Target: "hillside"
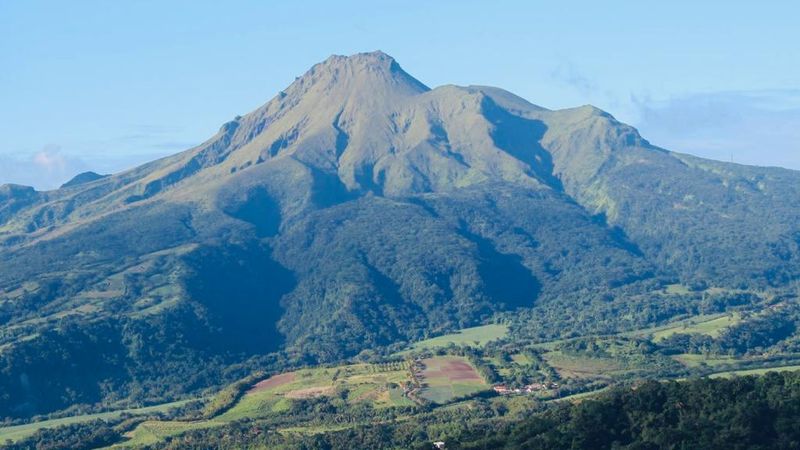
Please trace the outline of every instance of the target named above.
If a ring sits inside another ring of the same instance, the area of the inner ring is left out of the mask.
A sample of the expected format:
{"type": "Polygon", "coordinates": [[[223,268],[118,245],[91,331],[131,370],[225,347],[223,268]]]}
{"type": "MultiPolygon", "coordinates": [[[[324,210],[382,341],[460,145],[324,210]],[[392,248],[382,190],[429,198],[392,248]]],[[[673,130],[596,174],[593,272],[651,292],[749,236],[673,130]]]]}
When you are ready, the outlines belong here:
{"type": "MultiPolygon", "coordinates": [[[[23,186],[0,186],[0,417],[27,417],[79,405],[161,402],[236,379],[254,368],[337,361],[366,351],[393,352],[410,342],[503,317],[513,317],[512,330],[533,339],[639,328],[697,310],[696,295],[659,296],[651,294],[669,283],[785,293],[800,273],[800,173],[782,169],[749,167],[704,160],[655,147],[607,113],[589,106],[551,112],[498,88],[446,86],[431,89],[403,71],[390,56],[377,52],[330,58],[317,65],[260,108],[223,125],[217,134],[196,148],[111,176],[84,175],[54,191],[39,192],[23,186]]],[[[716,312],[735,304],[759,305],[763,297],[721,294],[716,312]]]]}

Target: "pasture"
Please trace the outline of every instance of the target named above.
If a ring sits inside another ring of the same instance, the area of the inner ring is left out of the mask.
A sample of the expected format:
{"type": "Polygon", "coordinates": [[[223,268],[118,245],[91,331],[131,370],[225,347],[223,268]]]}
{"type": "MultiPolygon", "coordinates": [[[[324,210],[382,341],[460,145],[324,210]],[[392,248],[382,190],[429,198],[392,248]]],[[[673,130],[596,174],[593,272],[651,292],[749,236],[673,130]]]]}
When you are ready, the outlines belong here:
{"type": "Polygon", "coordinates": [[[685,334],[702,334],[707,335],[713,338],[718,336],[727,328],[740,322],[742,317],[736,313],[715,316],[706,320],[700,320],[688,321],[666,328],[656,331],[652,335],[653,342],[658,342],[678,333],[685,334]]]}
{"type": "Polygon", "coordinates": [[[697,354],[678,354],[671,357],[688,368],[695,368],[704,366],[713,367],[722,365],[733,364],[741,361],[741,359],[730,356],[709,356],[697,354]]]}
{"type": "Polygon", "coordinates": [[[240,419],[266,419],[278,417],[292,407],[292,402],[311,398],[336,396],[344,399],[347,404],[368,403],[377,408],[413,406],[416,404],[406,397],[401,385],[410,383],[411,377],[408,363],[403,360],[378,364],[355,364],[332,367],[308,368],[276,375],[254,384],[233,407],[221,414],[207,420],[189,421],[145,421],[128,434],[129,440],[120,446],[133,447],[151,444],[190,430],[220,426],[240,419]]]}
{"type": "Polygon", "coordinates": [[[491,341],[503,338],[508,334],[508,326],[503,324],[490,324],[487,325],[463,329],[453,333],[417,342],[411,345],[409,350],[401,353],[407,353],[410,351],[430,350],[445,347],[452,345],[482,347],[491,341]]]}
{"type": "Polygon", "coordinates": [[[554,368],[562,378],[609,378],[613,375],[623,372],[628,368],[620,361],[610,358],[603,358],[583,356],[567,355],[559,351],[554,351],[543,354],[543,358],[547,364],[554,368]]]}
{"type": "Polygon", "coordinates": [[[791,366],[765,367],[765,368],[748,369],[720,372],[709,375],[709,378],[730,378],[736,376],[758,375],[762,375],[769,372],[796,371],[800,370],[800,365],[793,365],[791,366]]]}

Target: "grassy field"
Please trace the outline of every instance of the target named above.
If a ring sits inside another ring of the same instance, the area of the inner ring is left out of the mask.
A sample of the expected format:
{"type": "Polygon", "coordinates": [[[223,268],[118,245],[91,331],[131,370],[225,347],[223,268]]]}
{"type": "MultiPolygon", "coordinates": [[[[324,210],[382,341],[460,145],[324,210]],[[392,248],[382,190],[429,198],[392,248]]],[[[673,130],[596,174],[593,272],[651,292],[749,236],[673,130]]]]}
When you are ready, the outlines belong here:
{"type": "Polygon", "coordinates": [[[245,418],[263,417],[278,413],[288,408],[292,400],[337,394],[344,395],[348,403],[368,402],[377,407],[408,406],[414,403],[404,397],[398,384],[410,382],[410,374],[407,363],[402,362],[379,364],[358,364],[327,368],[302,369],[291,373],[291,377],[285,377],[277,383],[272,383],[268,379],[266,384],[261,383],[248,393],[232,408],[214,419],[224,421],[229,421],[245,418]]]}
{"type": "Polygon", "coordinates": [[[726,288],[722,287],[710,287],[700,290],[693,290],[688,286],[680,284],[668,284],[662,291],[658,292],[663,295],[688,295],[693,293],[698,294],[707,294],[711,295],[728,294],[732,294],[751,293],[756,295],[763,299],[768,299],[771,295],[767,292],[747,290],[726,288]]]}
{"type": "MultiPolygon", "coordinates": [[[[406,396],[404,387],[412,383],[411,357],[406,361],[397,361],[374,364],[351,364],[333,367],[308,368],[277,375],[257,383],[228,410],[206,420],[189,421],[171,420],[150,420],[143,422],[126,435],[129,440],[114,447],[136,447],[149,445],[194,429],[222,426],[241,419],[271,421],[287,411],[300,399],[329,396],[343,399],[349,405],[367,403],[376,408],[405,407],[417,404],[406,396]]],[[[656,342],[676,333],[699,333],[714,336],[742,320],[738,313],[696,316],[657,327],[621,333],[602,338],[610,357],[583,356],[579,353],[560,351],[559,344],[573,340],[560,340],[539,344],[544,362],[558,372],[561,377],[586,380],[609,380],[619,375],[626,375],[640,366],[615,355],[613,342],[616,335],[625,345],[632,336],[649,338],[656,342]]],[[[416,400],[424,399],[446,408],[465,403],[460,400],[491,388],[466,357],[450,355],[428,358],[421,361],[423,367],[416,375],[422,386],[416,393],[416,400]]],[[[414,343],[406,352],[446,347],[452,344],[480,347],[491,341],[505,337],[509,331],[507,325],[493,324],[464,329],[458,332],[414,343]]],[[[114,419],[124,413],[143,414],[158,412],[187,403],[183,401],[145,408],[131,409],[52,420],[0,429],[0,441],[21,439],[32,434],[39,429],[99,419],[114,419]]],[[[733,357],[680,354],[671,357],[690,369],[705,367],[718,371],[711,378],[762,374],[770,371],[800,370],[800,365],[757,369],[733,370],[741,360],[733,357]]],[[[510,361],[500,361],[495,358],[484,358],[502,377],[511,375],[511,366],[524,366],[535,362],[525,353],[510,354],[510,361]]],[[[320,431],[311,424],[302,422],[279,431],[290,433],[311,433],[320,431]]],[[[579,394],[559,399],[576,401],[589,396],[597,395],[597,391],[579,394]]],[[[532,398],[521,396],[517,399],[504,398],[497,401],[530,402],[532,398]]]]}
{"type": "Polygon", "coordinates": [[[800,370],[800,365],[794,365],[790,366],[773,367],[765,368],[749,369],[721,372],[720,372],[709,375],[709,378],[729,378],[735,376],[760,375],[770,372],[792,371],[796,371],[800,370]]]}
{"type": "MultiPolygon", "coordinates": [[[[679,332],[695,332],[712,331],[723,323],[716,320],[726,317],[726,314],[710,314],[708,315],[699,315],[669,323],[664,325],[599,336],[608,338],[616,336],[623,337],[633,337],[658,336],[662,339],[669,335],[679,332]],[[698,331],[689,331],[691,330],[700,330],[698,331]]],[[[553,351],[561,344],[576,340],[585,339],[585,337],[575,337],[577,338],[562,339],[534,344],[535,347],[545,351],[553,351]]]]}
{"type": "Polygon", "coordinates": [[[455,399],[462,398],[489,389],[489,385],[477,372],[467,359],[459,356],[440,356],[422,360],[424,368],[418,376],[423,386],[420,393],[420,397],[438,404],[445,404],[455,399]]]}
{"type": "Polygon", "coordinates": [[[621,362],[611,358],[601,358],[566,355],[559,351],[553,351],[544,354],[543,357],[547,363],[557,371],[561,377],[568,378],[606,378],[627,370],[621,362]]]}
{"type": "Polygon", "coordinates": [[[520,365],[528,365],[532,363],[532,361],[528,356],[523,353],[519,353],[515,354],[512,354],[511,357],[512,361],[520,365]]]}
{"type": "Polygon", "coordinates": [[[68,417],[48,420],[21,425],[0,428],[0,442],[4,442],[9,439],[14,441],[28,437],[40,429],[49,428],[96,420],[109,420],[119,418],[122,414],[141,415],[167,411],[171,408],[177,407],[194,400],[184,400],[141,408],[119,410],[101,413],[68,417]]]}
{"type": "Polygon", "coordinates": [[[704,355],[692,354],[678,354],[671,357],[685,366],[691,368],[699,367],[704,365],[706,366],[713,367],[721,365],[732,364],[736,363],[740,361],[738,358],[726,356],[719,356],[709,357],[704,355]]]}
{"type": "Polygon", "coordinates": [[[607,387],[602,388],[597,390],[579,393],[566,396],[547,401],[550,403],[554,403],[567,401],[572,402],[578,402],[588,398],[592,398],[597,396],[604,392],[608,391],[611,388],[607,387]]]}
{"type": "Polygon", "coordinates": [[[213,420],[203,420],[194,422],[178,421],[146,421],[140,424],[132,431],[126,434],[128,440],[122,443],[113,446],[110,448],[134,448],[157,443],[167,437],[175,436],[190,430],[209,428],[223,425],[227,423],[213,420]]]}
{"type": "Polygon", "coordinates": [[[693,291],[689,287],[681,284],[670,284],[665,287],[664,292],[665,294],[674,295],[688,295],[693,291]]]}
{"type": "MultiPolygon", "coordinates": [[[[192,421],[148,421],[141,424],[127,435],[130,440],[116,447],[134,447],[151,444],[193,429],[216,427],[241,419],[261,419],[278,416],[289,409],[294,401],[301,399],[335,395],[341,396],[350,404],[367,402],[378,408],[416,405],[406,397],[399,385],[411,381],[408,363],[403,361],[378,364],[354,364],[335,367],[303,369],[278,375],[258,383],[250,390],[230,409],[219,415],[208,420],[192,421]]],[[[307,429],[300,424],[295,429],[307,429]]]]}
{"type": "Polygon", "coordinates": [[[717,337],[727,328],[740,322],[742,317],[736,313],[722,315],[705,320],[696,318],[673,326],[656,331],[652,335],[652,341],[658,342],[671,336],[678,333],[689,334],[695,333],[707,335],[711,337],[717,337]]]}
{"type": "Polygon", "coordinates": [[[501,324],[492,324],[482,326],[463,329],[455,333],[445,335],[417,342],[412,345],[409,350],[422,350],[446,347],[451,344],[467,346],[473,346],[480,347],[491,341],[505,337],[508,331],[508,326],[501,324]]]}

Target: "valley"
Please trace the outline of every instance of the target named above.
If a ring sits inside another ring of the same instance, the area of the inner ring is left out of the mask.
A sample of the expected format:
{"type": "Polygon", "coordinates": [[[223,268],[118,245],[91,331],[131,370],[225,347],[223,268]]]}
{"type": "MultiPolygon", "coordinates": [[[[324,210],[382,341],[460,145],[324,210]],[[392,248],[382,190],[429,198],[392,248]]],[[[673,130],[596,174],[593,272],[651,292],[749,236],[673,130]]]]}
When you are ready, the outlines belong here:
{"type": "MultiPolygon", "coordinates": [[[[576,402],[607,392],[610,387],[635,384],[647,379],[664,380],[685,380],[698,377],[725,378],[800,370],[800,354],[774,350],[737,355],[727,355],[712,351],[680,353],[663,346],[666,340],[684,336],[701,336],[718,339],[755,316],[742,308],[725,313],[699,315],[666,323],[660,326],[599,336],[588,336],[529,344],[515,338],[508,325],[498,323],[470,328],[410,344],[408,348],[389,356],[370,356],[371,361],[300,368],[268,376],[256,373],[206,399],[197,398],[143,408],[54,419],[0,428],[0,440],[11,442],[23,441],[41,431],[72,424],[88,424],[100,419],[119,429],[118,439],[110,448],[157,447],[194,431],[220,429],[246,423],[270,433],[288,437],[332,433],[383,423],[415,422],[438,411],[462,411],[483,403],[506,410],[500,417],[515,417],[515,411],[542,410],[563,401],[576,402]]],[[[666,295],[678,295],[672,287],[666,295]]]]}

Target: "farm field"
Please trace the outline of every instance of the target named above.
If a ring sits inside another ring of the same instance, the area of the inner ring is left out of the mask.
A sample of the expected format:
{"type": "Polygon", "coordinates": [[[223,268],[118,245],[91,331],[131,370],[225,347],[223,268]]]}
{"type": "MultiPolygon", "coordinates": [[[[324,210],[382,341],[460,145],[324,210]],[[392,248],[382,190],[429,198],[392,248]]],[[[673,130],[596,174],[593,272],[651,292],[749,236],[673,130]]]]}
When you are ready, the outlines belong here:
{"type": "MultiPolygon", "coordinates": [[[[116,447],[134,447],[151,444],[168,437],[177,435],[190,430],[220,426],[242,419],[264,419],[280,417],[281,413],[288,410],[295,400],[337,395],[349,404],[367,402],[377,408],[415,406],[414,402],[405,397],[401,384],[411,383],[410,371],[407,363],[403,361],[377,364],[355,364],[342,366],[304,369],[272,376],[253,385],[233,407],[219,415],[207,420],[191,421],[145,421],[126,435],[130,439],[116,447]]],[[[308,429],[300,424],[296,429],[308,429]]]]}
{"type": "MultiPolygon", "coordinates": [[[[313,434],[353,427],[365,423],[353,421],[346,424],[321,424],[311,416],[298,416],[288,423],[284,417],[294,412],[297,401],[324,397],[342,411],[351,411],[347,406],[368,405],[374,408],[411,407],[426,401],[444,409],[468,407],[474,395],[492,388],[467,357],[451,354],[414,361],[410,358],[380,363],[352,363],[338,366],[305,368],[275,375],[252,384],[230,408],[201,420],[146,420],[126,434],[127,441],[116,444],[113,448],[136,448],[153,444],[192,430],[224,426],[239,420],[254,420],[281,433],[313,434]]],[[[419,342],[403,353],[447,347],[451,344],[484,348],[480,362],[501,378],[496,383],[517,380],[530,364],[540,365],[524,376],[553,377],[563,385],[592,390],[559,398],[534,394],[495,397],[489,400],[509,407],[516,402],[529,406],[537,402],[576,401],[596,395],[617,380],[634,376],[636,372],[650,368],[651,360],[631,354],[631,342],[650,339],[656,341],[672,334],[694,332],[713,335],[742,319],[738,313],[695,316],[655,327],[588,339],[586,337],[560,340],[537,344],[538,350],[502,353],[496,349],[486,350],[485,343],[505,336],[509,329],[504,325],[489,325],[465,329],[455,333],[419,342]]],[[[743,370],[743,359],[717,355],[678,354],[660,357],[671,363],[668,357],[699,374],[713,372],[712,378],[762,374],[770,371],[800,370],[791,360],[770,361],[784,366],[743,370]]],[[[59,419],[14,427],[0,428],[0,442],[6,439],[18,440],[35,433],[37,429],[98,419],[113,419],[124,413],[139,414],[166,410],[187,401],[151,407],[59,419]]],[[[386,411],[391,420],[401,420],[397,415],[416,410],[386,411]]]]}
{"type": "Polygon", "coordinates": [[[626,367],[621,362],[611,358],[601,358],[566,355],[559,351],[552,351],[544,354],[543,359],[558,372],[561,377],[566,378],[608,378],[612,375],[625,371],[626,367]]]}
{"type": "Polygon", "coordinates": [[[93,414],[82,415],[48,420],[19,425],[0,428],[0,442],[4,442],[9,439],[13,441],[19,440],[31,435],[41,429],[50,428],[101,419],[102,420],[115,419],[124,414],[137,415],[149,414],[159,412],[164,412],[172,408],[181,406],[196,399],[190,399],[145,407],[119,410],[93,414]]]}
{"type": "Polygon", "coordinates": [[[482,326],[463,329],[457,332],[417,342],[411,345],[410,349],[401,353],[407,353],[414,350],[427,350],[446,347],[452,344],[457,345],[481,347],[491,341],[505,337],[508,332],[508,326],[501,324],[491,324],[482,326]]]}
{"type": "Polygon", "coordinates": [[[434,403],[442,404],[489,389],[488,383],[481,377],[473,366],[465,358],[457,356],[440,356],[421,360],[423,368],[417,376],[422,386],[419,396],[434,403]]]}

